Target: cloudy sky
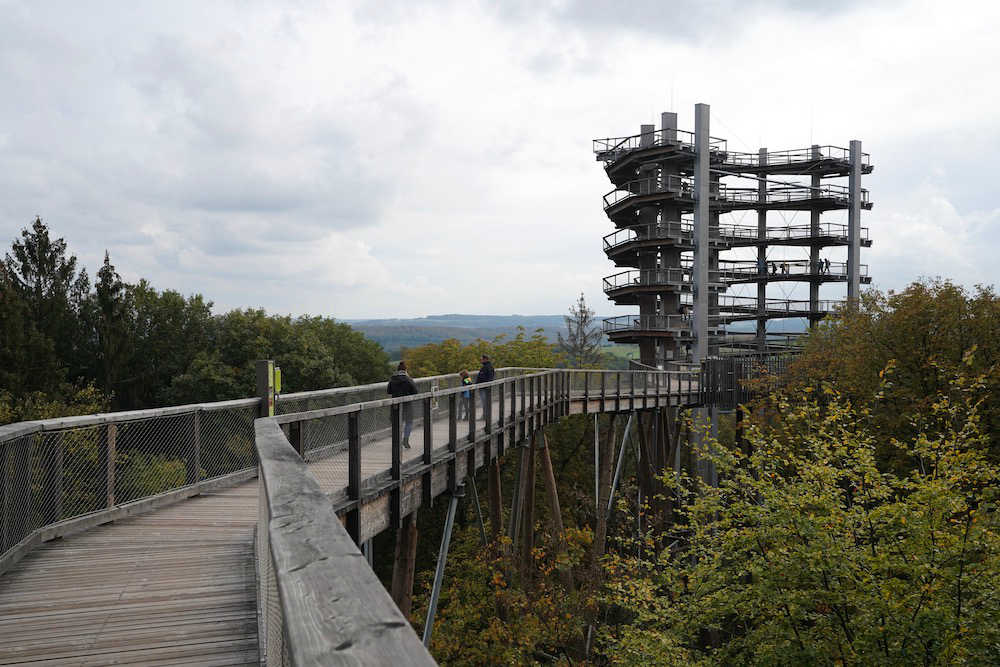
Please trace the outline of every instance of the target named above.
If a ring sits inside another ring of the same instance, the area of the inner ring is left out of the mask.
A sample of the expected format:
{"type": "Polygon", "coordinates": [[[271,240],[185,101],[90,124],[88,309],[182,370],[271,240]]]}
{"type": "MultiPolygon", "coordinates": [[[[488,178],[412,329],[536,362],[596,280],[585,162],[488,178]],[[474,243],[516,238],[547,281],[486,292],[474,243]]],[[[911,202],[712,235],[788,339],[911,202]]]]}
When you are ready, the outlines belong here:
{"type": "Polygon", "coordinates": [[[206,294],[220,308],[259,306],[278,312],[323,314],[340,318],[414,316],[453,312],[542,314],[563,312],[581,289],[602,314],[614,311],[601,294],[601,277],[615,271],[601,251],[601,236],[612,230],[600,203],[610,185],[591,152],[591,138],[633,134],[666,110],[677,110],[681,127],[691,127],[695,102],[711,104],[712,132],[737,150],[776,149],[862,140],[877,169],[864,181],[876,206],[864,219],[876,244],[862,255],[879,288],[899,288],[922,276],[945,276],[967,285],[996,282],[1000,232],[995,165],[999,149],[1000,3],[691,1],[571,2],[566,0],[319,2],[0,2],[0,236],[6,244],[39,213],[93,272],[107,249],[125,279],[149,278],[156,286],[206,294]]]}

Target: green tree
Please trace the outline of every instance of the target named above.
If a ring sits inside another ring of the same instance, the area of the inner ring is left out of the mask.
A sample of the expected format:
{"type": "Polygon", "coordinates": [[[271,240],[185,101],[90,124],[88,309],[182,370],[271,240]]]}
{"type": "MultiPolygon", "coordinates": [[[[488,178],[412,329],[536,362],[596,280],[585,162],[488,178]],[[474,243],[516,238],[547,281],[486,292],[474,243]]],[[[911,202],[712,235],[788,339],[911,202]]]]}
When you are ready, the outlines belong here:
{"type": "Polygon", "coordinates": [[[880,371],[893,364],[894,402],[882,405],[872,418],[879,433],[879,456],[906,465],[907,455],[893,444],[893,439],[910,440],[919,433],[911,422],[911,415],[928,411],[939,392],[947,385],[941,372],[942,368],[954,370],[962,366],[966,354],[974,347],[973,372],[982,373],[990,390],[980,410],[994,459],[1000,461],[1000,335],[1000,300],[992,288],[978,287],[971,293],[947,281],[936,280],[914,283],[901,292],[884,294],[874,291],[865,294],[858,310],[847,310],[823,324],[809,335],[804,350],[785,378],[792,390],[817,389],[825,380],[856,401],[871,401],[880,389],[880,371]]]}
{"type": "Polygon", "coordinates": [[[21,354],[13,353],[19,367],[14,371],[18,383],[15,389],[26,391],[53,389],[65,380],[70,362],[77,358],[74,346],[77,340],[73,305],[70,301],[71,294],[80,292],[73,285],[81,278],[76,275],[76,257],[67,254],[66,243],[62,238],[53,240],[46,225],[37,216],[30,229],[22,230],[20,239],[14,241],[10,252],[5,255],[3,284],[5,308],[9,308],[20,322],[21,332],[17,335],[21,340],[36,339],[21,354]]]}
{"type": "Polygon", "coordinates": [[[558,341],[558,349],[565,359],[568,366],[572,368],[596,368],[600,366],[603,356],[600,347],[603,336],[601,329],[596,323],[594,311],[587,307],[583,293],[581,293],[579,299],[569,310],[570,316],[563,316],[568,330],[565,339],[561,333],[557,333],[558,341]]]}
{"type": "Polygon", "coordinates": [[[491,341],[477,340],[466,345],[455,339],[448,339],[440,343],[431,343],[413,348],[404,348],[402,355],[409,365],[410,373],[416,377],[422,377],[453,373],[463,370],[473,371],[478,370],[482,354],[490,356],[495,367],[553,368],[561,364],[561,357],[543,335],[543,330],[537,329],[529,338],[523,327],[518,327],[518,334],[509,340],[504,334],[491,341]]]}
{"type": "Polygon", "coordinates": [[[113,397],[126,360],[129,354],[134,321],[131,295],[111,261],[106,250],[103,264],[97,275],[94,298],[98,352],[99,380],[104,393],[113,397]]]}
{"type": "Polygon", "coordinates": [[[1000,538],[997,509],[1000,468],[987,458],[979,411],[987,384],[968,362],[955,376],[943,371],[935,381],[941,388],[924,414],[909,415],[920,425],[920,435],[896,443],[911,461],[904,475],[879,461],[873,412],[897,399],[891,371],[883,376],[874,405],[858,406],[827,383],[820,400],[779,393],[767,405],[783,415],[779,431],[754,426],[748,434],[753,454],[718,442],[700,452],[715,459],[721,478],[717,489],[691,478],[678,484],[672,474],[663,480],[688,498],[681,525],[671,529],[672,544],[684,543],[685,549],[654,551],[655,536],[647,536],[643,550],[621,550],[610,561],[606,600],[610,614],[622,620],[605,628],[602,636],[604,655],[620,664],[995,664],[1000,658],[1000,601],[995,592],[1000,581],[1000,538]]]}

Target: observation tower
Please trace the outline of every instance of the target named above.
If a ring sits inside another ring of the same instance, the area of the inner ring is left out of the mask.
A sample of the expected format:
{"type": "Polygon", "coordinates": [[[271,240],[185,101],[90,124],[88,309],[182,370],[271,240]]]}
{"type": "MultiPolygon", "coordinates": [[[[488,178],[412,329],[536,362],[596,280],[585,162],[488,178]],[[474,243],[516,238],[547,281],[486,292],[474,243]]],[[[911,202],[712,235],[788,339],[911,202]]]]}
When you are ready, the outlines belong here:
{"type": "Polygon", "coordinates": [[[821,285],[845,283],[847,301],[857,299],[861,284],[870,282],[866,266],[860,263],[860,248],[872,245],[866,228],[861,227],[861,211],[872,209],[867,190],[861,189],[861,176],[872,171],[869,156],[861,151],[861,141],[851,141],[848,148],[816,145],[793,150],[744,152],[729,151],[726,140],[709,135],[709,105],[695,106],[695,132],[678,129],[676,112],[661,113],[660,128],[642,124],[637,135],[593,140],[593,149],[615,189],[604,195],[604,210],[616,230],[604,237],[603,249],[615,266],[625,269],[604,278],[604,291],[615,304],[636,307],[639,312],[605,319],[604,331],[613,342],[639,345],[641,365],[660,367],[672,362],[696,361],[744,347],[764,351],[788,343],[788,336],[767,331],[768,321],[789,318],[806,318],[811,327],[846,302],[844,298],[821,298],[821,285]],[[734,331],[730,325],[743,321],[756,322],[755,331],[734,331]],[[823,220],[824,214],[840,214],[840,221],[823,220]],[[798,298],[787,291],[802,290],[798,298]]]}

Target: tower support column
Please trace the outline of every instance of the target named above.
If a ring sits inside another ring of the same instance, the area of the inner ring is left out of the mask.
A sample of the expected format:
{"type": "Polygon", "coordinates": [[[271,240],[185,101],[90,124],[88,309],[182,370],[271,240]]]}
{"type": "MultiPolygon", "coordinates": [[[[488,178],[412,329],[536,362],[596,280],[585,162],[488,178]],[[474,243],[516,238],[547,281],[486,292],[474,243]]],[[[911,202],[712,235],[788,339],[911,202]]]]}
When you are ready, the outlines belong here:
{"type": "Polygon", "coordinates": [[[709,291],[708,287],[709,267],[709,230],[710,222],[709,207],[710,185],[709,177],[710,155],[709,125],[710,107],[706,104],[700,103],[695,105],[695,146],[696,154],[694,168],[694,248],[692,272],[694,354],[692,361],[698,363],[708,355],[708,313],[709,291]]]}
{"type": "MultiPolygon", "coordinates": [[[[810,273],[815,272],[819,273],[818,268],[820,247],[815,239],[820,235],[820,220],[821,212],[814,208],[810,213],[810,235],[813,241],[810,247],[809,263],[810,273]]],[[[816,313],[819,308],[819,288],[820,284],[818,280],[811,280],[809,284],[809,303],[810,313],[816,313]]],[[[812,173],[810,184],[815,195],[821,183],[821,176],[817,173],[812,173]]],[[[811,156],[817,160],[821,155],[819,145],[811,145],[811,156]]],[[[816,317],[809,317],[810,327],[814,327],[817,321],[816,317]]]]}
{"type": "Polygon", "coordinates": [[[848,273],[848,287],[847,292],[848,306],[853,308],[857,306],[860,295],[860,244],[861,226],[860,222],[862,198],[861,182],[862,168],[862,141],[853,139],[850,144],[849,202],[848,233],[849,242],[847,267],[848,273]]]}
{"type": "MultiPolygon", "coordinates": [[[[767,195],[767,185],[762,173],[758,182],[758,201],[760,205],[757,210],[757,271],[759,275],[766,275],[767,229],[767,213],[764,207],[767,195]]],[[[763,351],[766,346],[766,321],[765,314],[766,306],[767,284],[763,278],[757,281],[757,302],[756,339],[758,350],[763,351]]],[[[758,152],[758,162],[762,166],[767,164],[767,148],[761,147],[758,152]]]]}

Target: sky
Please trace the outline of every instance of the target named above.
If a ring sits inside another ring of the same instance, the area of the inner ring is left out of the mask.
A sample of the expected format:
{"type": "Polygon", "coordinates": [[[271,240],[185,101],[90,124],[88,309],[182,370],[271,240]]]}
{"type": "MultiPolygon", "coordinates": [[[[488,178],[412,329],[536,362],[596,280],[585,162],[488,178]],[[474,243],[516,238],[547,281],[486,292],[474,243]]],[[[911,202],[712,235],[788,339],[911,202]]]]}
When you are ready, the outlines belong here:
{"type": "MultiPolygon", "coordinates": [[[[711,131],[735,150],[780,149],[861,141],[876,170],[863,180],[875,207],[862,218],[875,244],[861,253],[877,288],[899,290],[918,278],[941,276],[967,286],[996,283],[1000,237],[1000,206],[993,169],[999,150],[1000,3],[897,1],[814,3],[783,1],[570,2],[565,0],[318,2],[0,2],[0,240],[7,246],[38,214],[94,274],[107,250],[124,279],[206,296],[218,309],[261,306],[272,312],[352,318],[410,317],[444,313],[547,314],[565,312],[581,291],[601,314],[621,313],[601,293],[601,278],[617,271],[602,253],[601,237],[614,229],[602,211],[601,196],[612,188],[590,147],[593,138],[631,135],[666,111],[678,111],[680,128],[693,129],[694,103],[711,104],[711,131]]],[[[773,256],[799,258],[803,251],[779,251],[773,256]]],[[[829,287],[823,297],[842,296],[843,287],[829,287]]],[[[846,222],[846,214],[832,213],[823,221],[846,222]]]]}

